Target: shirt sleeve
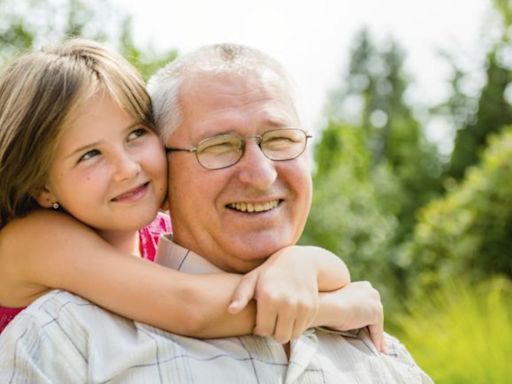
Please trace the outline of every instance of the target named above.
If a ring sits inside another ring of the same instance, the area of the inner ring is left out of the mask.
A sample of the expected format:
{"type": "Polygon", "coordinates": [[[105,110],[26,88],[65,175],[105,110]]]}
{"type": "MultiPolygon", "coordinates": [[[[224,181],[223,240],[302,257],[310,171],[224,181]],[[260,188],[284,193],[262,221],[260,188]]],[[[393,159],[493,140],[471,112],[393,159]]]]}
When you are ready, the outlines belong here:
{"type": "Polygon", "coordinates": [[[27,312],[23,312],[0,334],[0,383],[32,384],[47,383],[85,383],[87,379],[83,376],[85,360],[78,349],[74,347],[62,328],[53,320],[50,313],[38,313],[37,316],[27,312]]]}

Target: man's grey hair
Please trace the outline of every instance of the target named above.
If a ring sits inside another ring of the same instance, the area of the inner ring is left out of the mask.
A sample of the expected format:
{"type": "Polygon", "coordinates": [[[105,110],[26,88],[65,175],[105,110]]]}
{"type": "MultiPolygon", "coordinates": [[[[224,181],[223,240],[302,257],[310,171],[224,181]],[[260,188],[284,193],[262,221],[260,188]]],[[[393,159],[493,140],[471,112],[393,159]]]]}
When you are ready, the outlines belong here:
{"type": "Polygon", "coordinates": [[[280,77],[287,88],[289,95],[293,103],[292,84],[284,68],[273,58],[259,50],[241,45],[225,43],[205,46],[193,52],[179,57],[162,68],[151,77],[148,83],[148,91],[151,97],[156,126],[165,143],[174,130],[182,123],[182,113],[179,100],[180,89],[187,76],[191,76],[195,73],[203,71],[225,73],[247,73],[255,71],[271,70],[280,77]]]}

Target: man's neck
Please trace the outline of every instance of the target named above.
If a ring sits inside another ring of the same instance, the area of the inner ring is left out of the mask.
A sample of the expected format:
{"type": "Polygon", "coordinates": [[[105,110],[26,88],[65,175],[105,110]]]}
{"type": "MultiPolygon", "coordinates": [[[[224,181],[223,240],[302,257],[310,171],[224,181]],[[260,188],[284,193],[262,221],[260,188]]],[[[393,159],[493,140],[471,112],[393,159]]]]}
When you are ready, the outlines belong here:
{"type": "Polygon", "coordinates": [[[221,247],[216,247],[216,242],[209,242],[209,246],[207,248],[199,246],[202,243],[196,239],[181,235],[179,228],[174,228],[175,230],[172,237],[172,241],[176,244],[193,252],[214,265],[220,270],[229,273],[245,274],[249,272],[265,262],[266,258],[264,258],[253,260],[246,260],[241,257],[234,255],[227,254],[222,252],[221,247]]]}

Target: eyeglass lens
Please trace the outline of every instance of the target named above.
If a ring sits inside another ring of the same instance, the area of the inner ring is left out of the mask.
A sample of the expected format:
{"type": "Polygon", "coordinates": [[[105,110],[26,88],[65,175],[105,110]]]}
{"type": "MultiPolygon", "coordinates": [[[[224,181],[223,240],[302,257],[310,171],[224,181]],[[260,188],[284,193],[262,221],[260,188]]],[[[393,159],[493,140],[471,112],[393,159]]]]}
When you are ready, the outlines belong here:
{"type": "Polygon", "coordinates": [[[269,159],[279,161],[290,160],[299,156],[305,149],[308,136],[305,132],[299,129],[278,129],[265,132],[260,136],[246,138],[236,135],[229,134],[212,137],[201,141],[197,147],[196,156],[201,165],[210,169],[218,169],[227,167],[233,165],[240,160],[244,152],[246,140],[251,139],[256,140],[264,155],[269,159]]]}

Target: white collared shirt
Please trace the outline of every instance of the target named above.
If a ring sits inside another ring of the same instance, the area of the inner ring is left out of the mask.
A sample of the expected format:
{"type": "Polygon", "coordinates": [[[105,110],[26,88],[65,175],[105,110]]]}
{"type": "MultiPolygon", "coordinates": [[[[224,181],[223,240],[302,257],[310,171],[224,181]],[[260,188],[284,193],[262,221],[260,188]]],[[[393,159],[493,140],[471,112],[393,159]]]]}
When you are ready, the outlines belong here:
{"type": "MultiPolygon", "coordinates": [[[[141,323],[131,321],[112,314],[75,295],[61,291],[52,291],[35,302],[19,315],[0,336],[0,383],[7,383],[177,383],[206,383],[211,384],[240,383],[245,384],[290,383],[431,383],[431,379],[419,369],[403,346],[394,338],[387,335],[388,355],[379,354],[366,334],[363,330],[355,337],[319,329],[308,330],[297,340],[292,342],[289,362],[281,345],[269,338],[250,336],[202,340],[175,335],[141,323]]],[[[220,270],[200,256],[177,245],[167,238],[163,238],[159,244],[158,262],[172,268],[190,273],[207,273],[220,270]]]]}

